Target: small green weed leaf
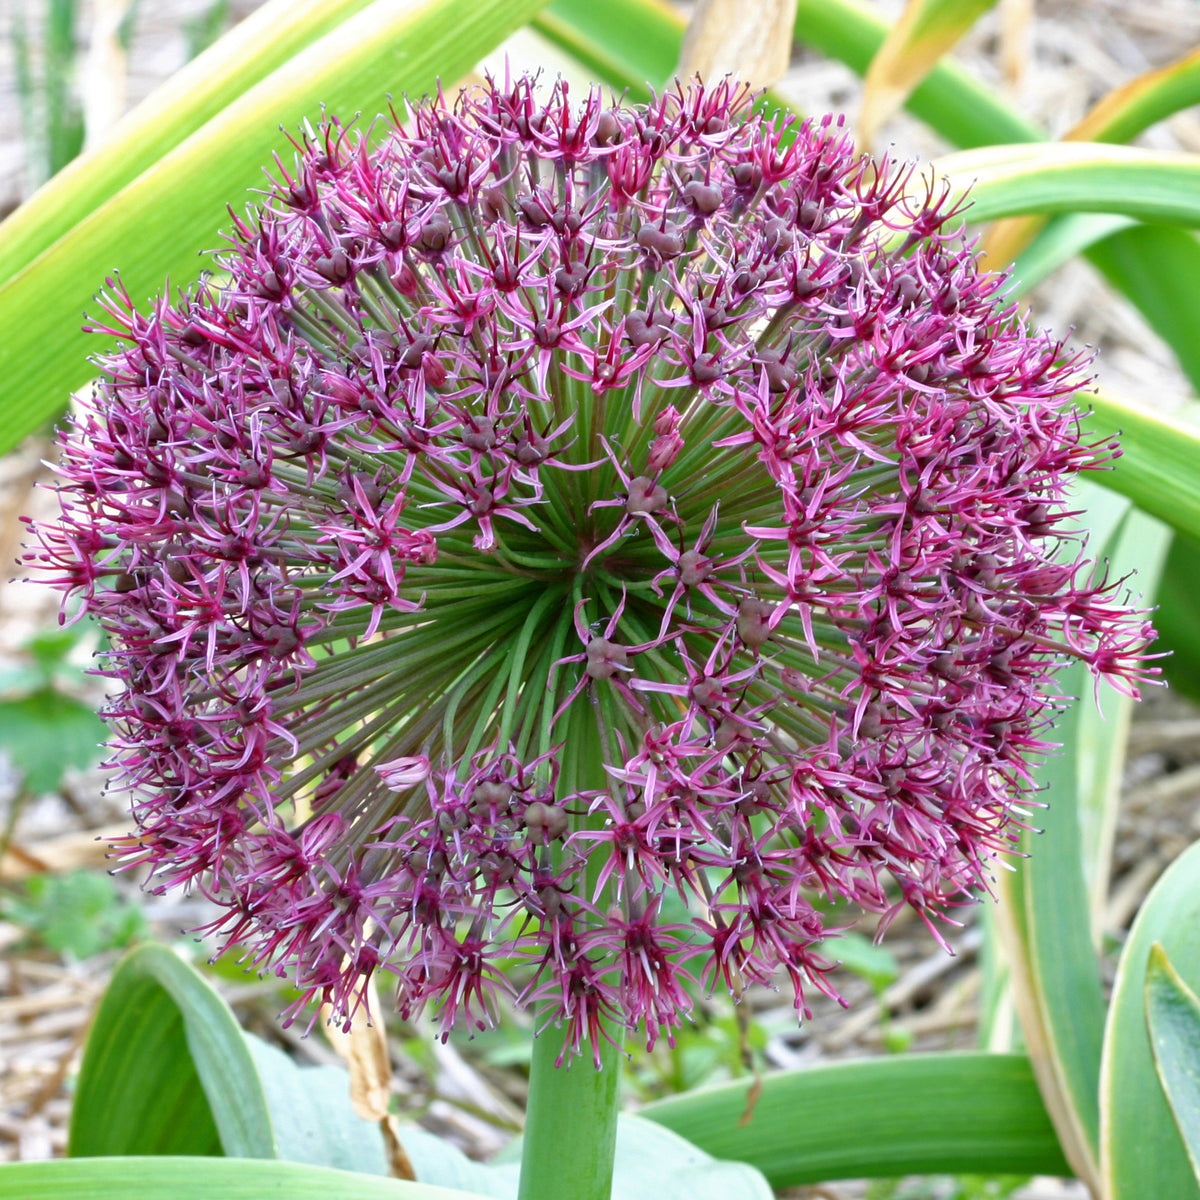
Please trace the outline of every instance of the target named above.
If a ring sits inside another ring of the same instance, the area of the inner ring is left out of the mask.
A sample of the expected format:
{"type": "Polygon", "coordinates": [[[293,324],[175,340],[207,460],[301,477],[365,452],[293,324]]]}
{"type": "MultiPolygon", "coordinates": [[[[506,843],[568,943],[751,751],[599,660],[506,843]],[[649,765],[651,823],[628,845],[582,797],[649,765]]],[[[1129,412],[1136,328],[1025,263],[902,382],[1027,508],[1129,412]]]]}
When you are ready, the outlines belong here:
{"type": "Polygon", "coordinates": [[[1200,1189],[1157,1072],[1147,1022],[1147,974],[1153,945],[1158,942],[1183,980],[1200,981],[1200,844],[1194,844],[1170,866],[1149,894],[1137,916],[1120,957],[1106,1027],[1100,1091],[1102,1183],[1106,1200],[1143,1200],[1161,1197],[1173,1200],[1198,1200],[1200,1189]]]}
{"type": "Polygon", "coordinates": [[[833,947],[842,966],[866,980],[876,992],[880,992],[891,984],[898,977],[899,969],[895,956],[888,950],[860,934],[850,931],[839,937],[833,947]]]}
{"type": "Polygon", "coordinates": [[[39,795],[58,789],[65,767],[87,767],[99,758],[101,745],[108,731],[90,706],[49,687],[43,687],[20,699],[0,702],[0,745],[23,776],[25,787],[30,794],[39,795]]]}
{"type": "Polygon", "coordinates": [[[142,909],[120,897],[110,876],[102,871],[80,869],[60,874],[35,875],[25,880],[21,894],[0,898],[0,911],[5,919],[20,925],[42,944],[58,953],[81,960],[103,951],[125,947],[146,935],[147,925],[142,909]]]}
{"type": "Polygon", "coordinates": [[[1171,965],[1161,945],[1156,943],[1151,947],[1146,980],[1146,1013],[1149,1036],[1156,1069],[1182,1138],[1194,1173],[1200,1178],[1200,1001],[1171,965]]]}
{"type": "Polygon", "coordinates": [[[478,1195],[376,1176],[281,1161],[164,1156],[160,1157],[113,1157],[0,1164],[0,1200],[478,1200],[478,1195]]]}
{"type": "Polygon", "coordinates": [[[61,670],[77,677],[82,673],[66,660],[82,639],[95,631],[95,625],[89,620],[65,627],[54,627],[40,631],[30,638],[25,648],[45,675],[47,681],[61,670]]]}

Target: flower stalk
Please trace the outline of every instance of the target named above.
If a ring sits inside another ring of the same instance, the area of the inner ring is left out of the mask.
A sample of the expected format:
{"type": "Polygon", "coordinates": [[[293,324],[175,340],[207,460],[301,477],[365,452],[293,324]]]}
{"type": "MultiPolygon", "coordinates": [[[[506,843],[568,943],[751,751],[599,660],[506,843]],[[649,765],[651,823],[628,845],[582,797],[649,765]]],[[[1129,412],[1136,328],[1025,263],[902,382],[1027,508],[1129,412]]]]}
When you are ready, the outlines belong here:
{"type": "Polygon", "coordinates": [[[519,1200],[542,1200],[550,1196],[567,1200],[610,1200],[620,1094],[620,1030],[607,1030],[599,1040],[598,1063],[583,1057],[563,1061],[561,1039],[550,1027],[534,1038],[527,1112],[522,1149],[519,1200]]]}

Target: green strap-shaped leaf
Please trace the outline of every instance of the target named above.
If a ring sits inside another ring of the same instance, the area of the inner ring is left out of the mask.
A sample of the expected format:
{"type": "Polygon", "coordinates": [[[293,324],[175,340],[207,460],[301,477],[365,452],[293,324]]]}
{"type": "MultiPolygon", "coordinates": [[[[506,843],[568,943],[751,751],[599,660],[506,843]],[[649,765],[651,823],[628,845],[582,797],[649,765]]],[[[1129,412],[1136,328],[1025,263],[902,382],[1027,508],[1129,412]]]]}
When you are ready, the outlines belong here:
{"type": "Polygon", "coordinates": [[[1091,246],[1088,257],[1110,282],[1136,305],[1152,328],[1169,344],[1195,389],[1200,392],[1200,243],[1194,234],[1164,226],[1142,225],[1128,230],[1118,237],[1109,237],[1091,246]]]}
{"type": "MultiPolygon", "coordinates": [[[[1052,220],[1018,261],[1016,275],[1024,291],[1082,249],[1091,257],[1090,244],[1106,237],[1104,249],[1097,253],[1097,265],[1155,324],[1162,313],[1170,316],[1159,329],[1195,381],[1192,367],[1200,341],[1200,276],[1194,268],[1195,238],[1185,230],[1164,227],[1154,234],[1159,271],[1121,268],[1144,245],[1134,232],[1115,232],[1119,222],[1129,223],[1134,217],[1080,213],[1052,220]]],[[[942,62],[910,98],[907,108],[957,146],[969,149],[994,144],[1045,140],[1047,133],[952,64],[942,62]]],[[[1097,141],[1121,141],[1192,102],[1200,91],[1200,56],[1194,53],[1174,64],[1141,77],[1114,93],[1111,101],[1097,106],[1090,135],[1097,141]]],[[[887,34],[888,24],[860,0],[801,0],[797,14],[796,37],[863,74],[887,34]]],[[[982,207],[971,212],[972,219],[982,219],[982,207]]]]}
{"type": "MultiPolygon", "coordinates": [[[[1025,831],[1021,849],[1027,854],[1001,882],[1004,901],[997,916],[1005,932],[1016,1005],[1030,1049],[1032,1061],[1069,1158],[1079,1174],[1094,1186],[1099,1170],[1099,1078],[1105,1010],[1094,938],[1105,898],[1131,700],[1106,685],[1099,691],[1103,712],[1098,708],[1089,675],[1080,663],[1059,679],[1065,694],[1080,697],[1060,716],[1050,737],[1062,746],[1036,773],[1049,808],[1034,810],[1030,823],[1042,832],[1025,831]]],[[[1084,482],[1077,498],[1085,514],[1089,554],[1106,566],[1110,580],[1133,575],[1132,585],[1153,594],[1170,539],[1166,528],[1116,496],[1084,482]]]]}
{"type": "Polygon", "coordinates": [[[533,18],[532,27],[593,72],[596,78],[635,101],[648,100],[651,89],[661,90],[672,78],[679,55],[684,23],[678,12],[660,0],[605,0],[604,4],[589,0],[555,0],[533,18]]]}
{"type": "Polygon", "coordinates": [[[669,1127],[716,1158],[744,1161],[760,1169],[775,1188],[840,1178],[896,1176],[913,1173],[956,1172],[1060,1175],[1070,1173],[1024,1056],[965,1053],[897,1056],[853,1061],[766,1076],[756,1097],[749,1079],[656,1102],[641,1110],[641,1115],[669,1127]]]}
{"type": "Polygon", "coordinates": [[[106,276],[119,267],[125,285],[139,304],[161,289],[166,276],[175,284],[192,281],[207,264],[196,252],[217,245],[219,230],[228,224],[227,203],[242,208],[248,189],[258,187],[273,153],[289,148],[280,127],[294,131],[305,118],[317,118],[321,103],[347,119],[360,109],[370,118],[386,108],[388,94],[429,92],[441,78],[451,83],[541,7],[542,0],[375,0],[263,79],[48,248],[33,265],[0,287],[0,376],[5,384],[0,410],[0,452],[63,407],[69,392],[93,374],[86,357],[101,349],[102,339],[80,333],[81,314],[106,276]]]}
{"type": "Polygon", "coordinates": [[[880,126],[894,114],[914,88],[985,12],[995,6],[996,0],[909,0],[900,17],[890,29],[866,71],[859,129],[863,144],[871,145],[880,126]]]}
{"type": "Polygon", "coordinates": [[[272,1158],[385,1175],[387,1166],[380,1128],[357,1117],[351,1106],[347,1073],[336,1067],[300,1067],[283,1052],[242,1031],[227,1004],[199,973],[161,945],[145,944],[121,961],[103,998],[87,1042],[72,1115],[69,1150],[72,1156],[193,1154],[272,1158]]]}
{"type": "MultiPolygon", "coordinates": [[[[1024,295],[1044,279],[1077,255],[1085,252],[1096,243],[1138,224],[1133,217],[1111,214],[1080,213],[1058,216],[1048,221],[1036,238],[1017,256],[1010,269],[1016,295],[1024,295]]],[[[1191,236],[1185,231],[1163,226],[1167,232],[1173,232],[1184,238],[1191,236]]]]}
{"type": "Polygon", "coordinates": [[[1102,393],[1089,393],[1085,398],[1093,411],[1082,421],[1086,432],[1098,437],[1119,434],[1121,453],[1109,469],[1091,472],[1090,479],[1126,497],[1145,512],[1164,522],[1178,533],[1200,539],[1200,433],[1174,416],[1156,413],[1102,393]]]}
{"type": "Polygon", "coordinates": [[[265,1093],[244,1036],[227,1004],[195,970],[164,946],[147,943],[130,952],[117,967],[96,1014],[85,1049],[72,1112],[67,1154],[75,1156],[192,1154],[274,1159],[278,1151],[265,1093]]]}
{"type": "Polygon", "coordinates": [[[1200,1001],[1174,969],[1161,945],[1155,943],[1151,948],[1146,980],[1146,1012],[1148,1031],[1156,1069],[1195,1175],[1200,1179],[1200,1001]]]}
{"type": "Polygon", "coordinates": [[[16,274],[90,213],[251,87],[368,2],[364,0],[270,0],[174,75],[121,121],[103,146],[71,162],[0,226],[0,281],[16,274]]]}
{"type": "Polygon", "coordinates": [[[1146,978],[1152,945],[1159,942],[1180,976],[1194,986],[1200,979],[1200,844],[1194,844],[1167,870],[1144,902],[1121,954],[1107,1020],[1101,1082],[1102,1187],[1106,1200],[1198,1200],[1200,1190],[1156,1071],[1146,1020],[1146,978]]]}
{"type": "Polygon", "coordinates": [[[1110,92],[1100,100],[1067,135],[1074,140],[1091,141],[1128,142],[1146,129],[1173,114],[1200,102],[1200,49],[1194,49],[1186,55],[1167,65],[1146,72],[1110,92]]]}
{"type": "Polygon", "coordinates": [[[1200,703],[1200,589],[1196,582],[1200,574],[1200,541],[1177,536],[1172,544],[1157,597],[1157,607],[1153,618],[1161,647],[1170,650],[1170,655],[1162,660],[1161,667],[1170,687],[1186,696],[1194,702],[1200,703]]]}
{"type": "MultiPolygon", "coordinates": [[[[1021,848],[1028,856],[1000,879],[1001,919],[1018,1014],[1041,1090],[1074,1170],[1090,1185],[1097,1178],[1099,1122],[1098,1087],[1105,1008],[1098,959],[1092,944],[1090,914],[1082,862],[1077,746],[1081,703],[1076,702],[1057,720],[1052,737],[1063,745],[1036,773],[1050,807],[1034,810],[1030,821],[1038,829],[1025,832],[1021,848]]],[[[1065,692],[1078,695],[1087,687],[1087,673],[1078,665],[1059,678],[1065,692]]]]}
{"type": "Polygon", "coordinates": [[[948,178],[960,194],[970,190],[971,204],[966,214],[972,222],[1028,213],[1105,212],[1128,214],[1141,220],[1200,226],[1200,155],[1164,152],[1100,143],[1065,143],[1024,143],[976,148],[945,156],[934,163],[937,173],[948,178]]]}
{"type": "MultiPolygon", "coordinates": [[[[1087,892],[1093,943],[1099,944],[1108,896],[1113,842],[1116,829],[1129,726],[1136,703],[1107,684],[1101,684],[1097,704],[1091,680],[1085,682],[1086,703],[1081,704],[1075,733],[1082,867],[1087,892]]],[[[1118,496],[1085,480],[1080,495],[1086,510],[1089,557],[1106,565],[1109,580],[1127,580],[1126,587],[1147,608],[1152,605],[1174,537],[1166,525],[1129,505],[1109,534],[1102,526],[1118,508],[1118,496]]]]}
{"type": "MultiPolygon", "coordinates": [[[[951,144],[966,148],[993,144],[1041,140],[1046,133],[952,60],[938,62],[908,98],[905,107],[944,136],[951,144]]],[[[874,6],[858,0],[799,0],[795,28],[796,39],[864,74],[891,27],[874,6]]]]}
{"type": "Polygon", "coordinates": [[[0,1200],[479,1200],[473,1193],[302,1164],[254,1159],[224,1159],[165,1156],[157,1157],[72,1159],[0,1165],[0,1200]]]}

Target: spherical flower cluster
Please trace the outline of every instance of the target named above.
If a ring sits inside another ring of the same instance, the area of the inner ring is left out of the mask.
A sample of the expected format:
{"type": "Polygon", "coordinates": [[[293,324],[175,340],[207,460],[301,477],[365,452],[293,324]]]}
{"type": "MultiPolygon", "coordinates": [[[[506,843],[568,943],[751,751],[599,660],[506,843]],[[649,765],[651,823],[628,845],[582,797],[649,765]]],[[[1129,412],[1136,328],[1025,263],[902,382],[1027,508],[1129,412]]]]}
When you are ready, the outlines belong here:
{"type": "Polygon", "coordinates": [[[669,1037],[702,989],[742,990],[786,973],[801,1011],[807,986],[828,987],[823,939],[849,908],[890,916],[909,904],[928,922],[986,882],[989,859],[1013,846],[1058,695],[1054,673],[1073,659],[1132,692],[1151,630],[1081,555],[1068,510],[1071,477],[1112,457],[1115,446],[1083,441],[1075,407],[1079,362],[1023,323],[957,237],[947,189],[907,168],[858,156],[837,121],[763,121],[737,86],[682,87],[644,106],[611,105],[522,79],[414,108],[410,120],[363,136],[333,120],[304,135],[253,217],[237,220],[218,275],[143,314],[112,284],[105,328],[122,338],[87,409],[63,439],[62,522],[38,528],[30,560],[100,621],[111,642],[113,760],[134,795],[138,830],[118,856],[150,868],[150,887],[192,886],[222,907],[211,931],[350,1019],[368,975],[386,971],[403,1014],[433,1002],[444,1025],[486,1023],[501,992],[561,1027],[572,1051],[616,1026],[669,1037]]]}

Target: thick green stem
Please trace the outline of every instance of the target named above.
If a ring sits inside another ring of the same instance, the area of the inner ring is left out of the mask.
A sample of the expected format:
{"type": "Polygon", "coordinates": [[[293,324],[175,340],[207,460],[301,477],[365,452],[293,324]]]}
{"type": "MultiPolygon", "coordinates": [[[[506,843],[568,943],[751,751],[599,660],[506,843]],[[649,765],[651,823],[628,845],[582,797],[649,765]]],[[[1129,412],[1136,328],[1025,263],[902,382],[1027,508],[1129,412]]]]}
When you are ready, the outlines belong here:
{"type": "Polygon", "coordinates": [[[562,1031],[550,1025],[534,1042],[528,1106],[521,1167],[519,1200],[610,1200],[619,1101],[620,1049],[604,1041],[600,1048],[601,1069],[596,1069],[589,1046],[582,1055],[556,1066],[556,1060],[562,1048],[562,1031]]]}

